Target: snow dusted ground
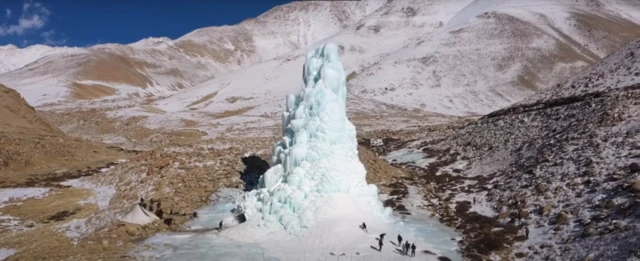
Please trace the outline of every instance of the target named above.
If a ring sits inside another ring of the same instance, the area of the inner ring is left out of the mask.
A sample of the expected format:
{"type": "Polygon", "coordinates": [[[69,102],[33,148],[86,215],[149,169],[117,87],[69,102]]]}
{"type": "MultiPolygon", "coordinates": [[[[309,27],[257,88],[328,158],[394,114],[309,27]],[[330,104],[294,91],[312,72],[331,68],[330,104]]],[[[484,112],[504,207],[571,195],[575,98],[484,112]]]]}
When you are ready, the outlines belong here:
{"type": "MultiPolygon", "coordinates": [[[[45,196],[50,190],[49,188],[7,188],[5,189],[0,189],[0,208],[9,205],[11,200],[19,200],[29,198],[41,198],[45,196]]],[[[13,216],[4,215],[0,211],[0,229],[24,229],[21,225],[20,227],[21,221],[13,216]]],[[[14,254],[16,250],[4,248],[0,247],[0,260],[3,260],[8,257],[14,254]]]]}
{"type": "Polygon", "coordinates": [[[89,178],[80,178],[63,182],[60,184],[82,189],[88,189],[93,192],[93,196],[86,200],[81,201],[78,203],[91,203],[96,204],[99,208],[99,218],[92,217],[75,219],[60,225],[59,230],[65,233],[69,237],[73,239],[75,243],[83,237],[93,232],[98,228],[103,227],[113,220],[114,217],[112,213],[105,211],[108,207],[111,200],[116,192],[115,188],[111,186],[98,185],[87,180],[89,178]]]}
{"type": "MultiPolygon", "coordinates": [[[[30,198],[41,198],[45,196],[51,190],[48,188],[7,188],[5,189],[0,189],[0,207],[6,206],[11,204],[13,204],[9,202],[12,200],[18,200],[30,198]]],[[[0,228],[13,230],[16,229],[24,229],[24,226],[21,227],[22,221],[15,217],[7,215],[5,215],[0,212],[0,228]]]]}
{"type": "MultiPolygon", "coordinates": [[[[89,181],[85,178],[79,178],[66,181],[61,183],[63,185],[84,189],[90,189],[94,194],[91,198],[86,200],[78,203],[92,203],[97,205],[100,209],[104,209],[108,207],[111,199],[116,192],[116,188],[109,186],[105,186],[97,185],[89,181]]],[[[101,172],[105,172],[113,168],[103,168],[101,172]]]]}
{"type": "Polygon", "coordinates": [[[13,200],[17,200],[29,198],[41,198],[45,196],[48,191],[49,193],[50,188],[7,188],[3,189],[0,189],[0,207],[6,206],[9,201],[13,199],[13,200]]]}

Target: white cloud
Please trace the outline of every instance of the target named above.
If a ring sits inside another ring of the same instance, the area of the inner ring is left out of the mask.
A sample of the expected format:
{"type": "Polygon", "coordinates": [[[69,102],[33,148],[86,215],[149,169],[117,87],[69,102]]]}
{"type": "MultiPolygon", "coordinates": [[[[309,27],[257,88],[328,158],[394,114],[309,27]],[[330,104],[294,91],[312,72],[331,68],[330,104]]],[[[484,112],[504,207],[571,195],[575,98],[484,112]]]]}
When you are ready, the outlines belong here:
{"type": "Polygon", "coordinates": [[[11,18],[12,14],[12,13],[11,9],[7,8],[5,9],[6,13],[6,18],[9,19],[11,18]]]}
{"type": "MultiPolygon", "coordinates": [[[[21,14],[17,24],[9,25],[0,25],[0,36],[9,35],[22,35],[26,32],[30,30],[34,30],[41,29],[48,21],[50,15],[50,11],[38,2],[27,1],[23,5],[22,14],[21,14]]],[[[7,16],[11,15],[11,10],[7,9],[7,16]]]]}
{"type": "Polygon", "coordinates": [[[62,45],[66,43],[66,39],[64,38],[57,38],[55,37],[56,33],[54,30],[51,30],[41,33],[41,35],[44,39],[44,44],[52,46],[58,45],[62,45]]]}

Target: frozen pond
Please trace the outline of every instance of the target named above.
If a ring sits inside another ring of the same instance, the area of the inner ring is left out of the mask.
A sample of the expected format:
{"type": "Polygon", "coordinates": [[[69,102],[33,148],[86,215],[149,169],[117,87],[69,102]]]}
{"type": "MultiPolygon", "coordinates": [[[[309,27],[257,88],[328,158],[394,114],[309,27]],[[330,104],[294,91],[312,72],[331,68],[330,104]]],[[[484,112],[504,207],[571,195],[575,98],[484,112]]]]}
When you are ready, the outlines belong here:
{"type": "Polygon", "coordinates": [[[399,149],[401,150],[394,151],[385,156],[385,159],[390,162],[401,163],[417,162],[424,158],[426,156],[423,152],[419,151],[415,151],[410,149],[399,149]]]}
{"type": "Polygon", "coordinates": [[[388,162],[399,163],[399,164],[404,163],[411,163],[414,165],[421,167],[426,167],[437,160],[433,157],[430,157],[422,151],[405,148],[406,149],[402,149],[395,151],[391,152],[384,157],[388,162]]]}
{"type": "MultiPolygon", "coordinates": [[[[237,235],[231,237],[217,231],[218,223],[225,218],[231,216],[231,210],[235,207],[234,200],[242,191],[236,190],[225,190],[217,193],[215,203],[198,210],[198,218],[186,223],[191,232],[167,233],[159,234],[149,239],[139,246],[135,251],[141,260],[271,260],[275,261],[290,260],[410,260],[410,256],[404,256],[398,253],[395,246],[398,233],[411,242],[417,242],[416,260],[437,260],[437,256],[445,256],[455,261],[461,261],[456,240],[459,236],[456,232],[429,217],[429,213],[419,207],[422,200],[416,189],[410,188],[409,196],[401,201],[412,215],[403,216],[393,213],[394,218],[386,232],[382,251],[378,251],[377,238],[380,232],[375,224],[368,224],[369,234],[359,230],[351,231],[336,229],[334,237],[354,237],[354,242],[342,247],[327,247],[326,240],[322,238],[300,239],[300,241],[309,241],[313,244],[297,244],[297,238],[275,238],[266,242],[247,242],[254,235],[240,235],[248,240],[237,240],[237,235]],[[421,253],[426,250],[439,255],[421,253]]],[[[387,195],[381,195],[381,199],[386,199],[387,195]]],[[[359,224],[353,224],[354,228],[359,224]]]]}

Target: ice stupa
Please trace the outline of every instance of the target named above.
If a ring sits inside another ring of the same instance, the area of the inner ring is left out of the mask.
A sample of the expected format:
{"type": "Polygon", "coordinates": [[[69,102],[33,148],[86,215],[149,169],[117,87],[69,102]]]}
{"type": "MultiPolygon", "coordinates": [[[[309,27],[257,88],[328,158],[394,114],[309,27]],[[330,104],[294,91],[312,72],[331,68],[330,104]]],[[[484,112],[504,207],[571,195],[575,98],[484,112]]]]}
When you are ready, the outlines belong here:
{"type": "MultiPolygon", "coordinates": [[[[288,96],[286,100],[286,110],[283,114],[283,139],[274,146],[273,166],[260,178],[257,188],[249,192],[235,191],[212,205],[199,210],[198,218],[187,222],[193,233],[164,233],[147,240],[138,253],[156,260],[297,260],[320,261],[344,257],[349,260],[393,260],[412,258],[407,256],[399,256],[396,248],[386,243],[382,249],[378,248],[378,235],[385,233],[392,235],[402,234],[404,238],[418,246],[418,251],[427,249],[438,254],[445,254],[455,260],[462,260],[456,252],[455,234],[441,228],[435,220],[429,220],[426,214],[413,215],[401,221],[391,215],[391,210],[382,206],[376,186],[366,184],[366,171],[358,157],[356,134],[355,128],[346,116],[346,98],[347,94],[345,74],[338,56],[338,47],[332,43],[308,52],[303,71],[304,87],[298,94],[288,96]],[[367,225],[367,231],[359,228],[364,221],[367,225]],[[221,225],[222,230],[212,229],[221,225]]],[[[423,197],[417,195],[404,203],[409,211],[424,213],[418,206],[423,197]]],[[[435,255],[420,255],[419,260],[437,261],[439,257],[435,255]]]]}
{"type": "Polygon", "coordinates": [[[348,119],[346,113],[347,90],[345,73],[339,58],[339,49],[337,45],[330,43],[307,53],[306,62],[303,69],[304,86],[297,95],[289,95],[286,99],[286,109],[283,115],[283,139],[275,145],[272,159],[273,165],[261,178],[257,189],[243,195],[237,200],[236,217],[225,220],[223,226],[227,227],[237,224],[239,219],[243,221],[252,222],[258,226],[279,227],[294,235],[301,235],[316,222],[324,217],[337,217],[348,214],[355,221],[368,219],[374,216],[381,220],[388,219],[391,210],[383,207],[378,197],[378,187],[366,183],[366,171],[358,156],[355,126],[348,119]]]}

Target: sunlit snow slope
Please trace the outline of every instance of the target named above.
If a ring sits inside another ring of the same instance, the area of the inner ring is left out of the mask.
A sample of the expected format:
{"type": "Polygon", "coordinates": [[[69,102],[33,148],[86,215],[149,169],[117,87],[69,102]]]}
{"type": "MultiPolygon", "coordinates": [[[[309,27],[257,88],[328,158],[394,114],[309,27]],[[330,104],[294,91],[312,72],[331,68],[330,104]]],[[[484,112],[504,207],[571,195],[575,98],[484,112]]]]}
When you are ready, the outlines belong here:
{"type": "MultiPolygon", "coordinates": [[[[611,1],[598,3],[581,1],[392,1],[353,25],[318,43],[329,41],[338,43],[342,50],[351,92],[360,97],[397,105],[419,108],[427,111],[454,115],[483,114],[515,102],[554,82],[566,78],[632,40],[640,36],[640,6],[635,2],[611,1]]],[[[269,100],[283,101],[285,95],[299,87],[286,81],[303,62],[305,48],[202,83],[182,93],[157,101],[156,106],[169,112],[214,112],[243,109],[254,115],[277,111],[269,100]],[[202,103],[192,103],[199,99],[205,99],[202,103]]]]}
{"type": "Polygon", "coordinates": [[[385,0],[372,0],[361,2],[297,2],[277,7],[260,16],[232,26],[210,27],[198,29],[174,40],[166,38],[148,38],[128,45],[112,44],[97,45],[89,48],[56,48],[37,46],[20,49],[10,46],[0,47],[0,82],[15,88],[22,93],[31,105],[40,106],[49,103],[73,103],[79,100],[155,98],[172,94],[199,83],[306,46],[329,36],[358,21],[381,6],[385,0]],[[38,75],[38,80],[29,80],[38,75]]]}
{"type": "Polygon", "coordinates": [[[151,38],[127,45],[108,44],[85,48],[30,48],[1,47],[0,57],[11,57],[0,63],[0,81],[15,88],[33,105],[42,109],[126,105],[127,109],[115,112],[113,116],[145,115],[150,117],[147,123],[161,125],[186,119],[198,120],[207,117],[207,123],[218,124],[256,123],[274,117],[284,103],[284,96],[301,86],[287,80],[299,73],[306,51],[329,41],[339,44],[348,76],[349,91],[357,102],[350,105],[354,111],[377,113],[392,105],[451,115],[484,114],[521,100],[540,89],[566,78],[640,36],[640,2],[633,0],[429,0],[364,0],[354,1],[297,2],[277,7],[254,19],[249,19],[237,25],[202,28],[177,39],[151,38]],[[148,106],[164,113],[148,113],[148,106]],[[56,107],[42,105],[58,102],[56,107]]]}

